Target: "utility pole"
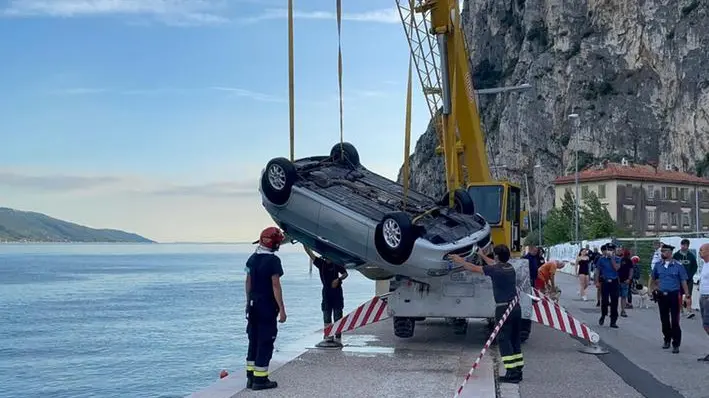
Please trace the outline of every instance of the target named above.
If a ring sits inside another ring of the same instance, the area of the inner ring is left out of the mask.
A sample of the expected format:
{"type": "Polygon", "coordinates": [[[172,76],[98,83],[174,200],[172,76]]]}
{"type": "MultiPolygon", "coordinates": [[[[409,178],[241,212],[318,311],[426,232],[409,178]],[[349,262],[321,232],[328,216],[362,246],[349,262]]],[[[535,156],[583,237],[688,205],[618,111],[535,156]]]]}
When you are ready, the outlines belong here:
{"type": "Polygon", "coordinates": [[[579,211],[580,203],[579,188],[578,151],[579,147],[578,132],[574,127],[573,123],[578,118],[579,114],[573,113],[568,115],[568,117],[572,122],[572,131],[575,135],[575,239],[576,243],[580,246],[579,235],[579,211]]]}

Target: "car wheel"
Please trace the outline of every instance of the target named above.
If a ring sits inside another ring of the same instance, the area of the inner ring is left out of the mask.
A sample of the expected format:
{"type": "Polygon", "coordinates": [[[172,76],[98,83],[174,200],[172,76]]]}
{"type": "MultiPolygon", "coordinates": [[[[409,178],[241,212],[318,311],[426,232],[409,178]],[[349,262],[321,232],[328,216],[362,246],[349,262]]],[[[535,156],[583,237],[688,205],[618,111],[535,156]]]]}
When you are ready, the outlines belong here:
{"type": "Polygon", "coordinates": [[[401,338],[410,338],[414,335],[415,325],[415,319],[408,317],[394,317],[393,321],[394,331],[395,336],[401,338]]]}
{"type": "Polygon", "coordinates": [[[346,165],[356,167],[360,165],[360,160],[358,152],[352,143],[344,142],[341,144],[339,143],[334,145],[331,150],[330,155],[333,159],[333,161],[342,164],[346,165]]]}
{"type": "Polygon", "coordinates": [[[293,185],[297,177],[297,174],[294,166],[287,158],[275,158],[269,161],[261,178],[261,190],[269,201],[277,205],[282,205],[286,203],[290,197],[293,185]]]}
{"type": "MultiPolygon", "coordinates": [[[[471,215],[475,214],[475,206],[474,202],[466,190],[460,189],[456,189],[454,192],[454,206],[455,210],[463,214],[471,215]]],[[[450,191],[443,196],[439,202],[439,205],[447,207],[449,204],[450,191]]]]}
{"type": "Polygon", "coordinates": [[[407,213],[403,212],[394,212],[384,216],[382,220],[377,226],[375,230],[375,246],[380,256],[386,261],[392,264],[398,265],[402,264],[408,259],[410,255],[417,237],[417,233],[407,213]]]}

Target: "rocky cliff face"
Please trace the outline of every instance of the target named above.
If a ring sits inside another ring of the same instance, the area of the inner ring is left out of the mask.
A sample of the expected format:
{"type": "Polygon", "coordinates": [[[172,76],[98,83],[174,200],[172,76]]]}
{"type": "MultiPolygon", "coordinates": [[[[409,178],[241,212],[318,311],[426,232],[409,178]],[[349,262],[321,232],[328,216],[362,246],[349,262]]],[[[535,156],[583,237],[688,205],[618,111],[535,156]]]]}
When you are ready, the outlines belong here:
{"type": "MultiPolygon", "coordinates": [[[[639,162],[658,162],[662,168],[667,162],[681,170],[692,172],[709,151],[709,3],[703,0],[654,0],[632,1],[598,0],[466,0],[463,9],[463,24],[467,39],[474,85],[478,89],[530,83],[531,90],[479,97],[490,162],[496,178],[505,177],[523,185],[525,172],[529,178],[532,208],[536,210],[535,191],[551,183],[556,176],[574,171],[575,149],[579,150],[580,167],[604,160],[618,160],[623,157],[639,162]],[[568,119],[570,113],[579,114],[578,120],[568,119]],[[544,167],[535,169],[538,162],[544,167]]],[[[412,160],[412,188],[437,196],[445,190],[443,160],[433,152],[438,142],[431,125],[417,143],[412,160]]],[[[544,212],[554,204],[547,199],[542,201],[544,212]]]]}

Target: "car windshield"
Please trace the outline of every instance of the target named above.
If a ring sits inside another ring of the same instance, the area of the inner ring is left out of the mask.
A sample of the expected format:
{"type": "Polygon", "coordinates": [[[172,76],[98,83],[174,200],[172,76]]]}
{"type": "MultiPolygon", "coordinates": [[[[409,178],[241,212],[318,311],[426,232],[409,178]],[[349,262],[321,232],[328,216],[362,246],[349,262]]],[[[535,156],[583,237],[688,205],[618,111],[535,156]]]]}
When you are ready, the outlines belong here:
{"type": "Polygon", "coordinates": [[[476,212],[483,216],[490,225],[496,225],[501,222],[502,212],[502,202],[503,186],[499,185],[495,185],[491,186],[472,186],[468,188],[468,192],[475,205],[476,212]]]}

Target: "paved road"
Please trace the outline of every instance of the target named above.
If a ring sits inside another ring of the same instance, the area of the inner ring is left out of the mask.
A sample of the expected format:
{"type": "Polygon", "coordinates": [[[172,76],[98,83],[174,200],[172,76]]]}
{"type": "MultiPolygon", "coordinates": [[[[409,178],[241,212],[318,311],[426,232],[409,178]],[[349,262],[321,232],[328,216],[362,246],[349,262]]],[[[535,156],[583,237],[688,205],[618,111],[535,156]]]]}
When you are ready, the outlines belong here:
{"type": "MultiPolygon", "coordinates": [[[[572,390],[575,383],[584,383],[580,390],[588,392],[606,383],[591,383],[600,364],[617,374],[627,386],[612,385],[613,396],[641,396],[652,398],[709,398],[709,364],[697,362],[697,358],[709,352],[709,338],[703,330],[699,316],[682,320],[683,340],[679,355],[661,348],[662,342],[658,312],[654,303],[650,302],[650,309],[638,308],[627,310],[628,317],[618,320],[619,329],[609,329],[607,319],[605,326],[599,326],[600,308],[595,306],[595,299],[584,303],[577,295],[578,288],[575,277],[563,274],[557,276],[558,283],[562,290],[561,305],[600,334],[602,344],[608,346],[611,352],[601,356],[584,356],[582,361],[576,362],[570,355],[563,360],[544,351],[545,346],[550,351],[559,349],[554,343],[546,341],[546,334],[539,334],[540,326],[536,325],[530,343],[524,347],[529,353],[530,381],[525,381],[521,389],[523,398],[543,397],[535,388],[535,352],[542,350],[536,359],[544,363],[544,367],[553,366],[554,358],[564,367],[572,367],[574,371],[554,368],[550,369],[552,375],[559,371],[563,376],[558,379],[569,388],[563,397],[574,397],[572,390]],[[635,389],[635,395],[628,387],[635,389]]],[[[591,288],[588,295],[595,298],[595,288],[591,288]]]]}

